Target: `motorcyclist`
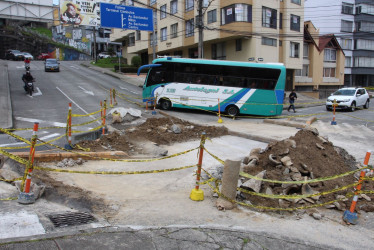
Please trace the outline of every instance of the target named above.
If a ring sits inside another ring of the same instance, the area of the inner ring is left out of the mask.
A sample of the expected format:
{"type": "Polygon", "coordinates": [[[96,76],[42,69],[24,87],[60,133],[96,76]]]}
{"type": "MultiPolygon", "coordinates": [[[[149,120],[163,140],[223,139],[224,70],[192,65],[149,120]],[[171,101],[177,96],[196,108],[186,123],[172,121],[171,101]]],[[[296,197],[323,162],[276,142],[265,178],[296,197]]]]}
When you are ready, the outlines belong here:
{"type": "Polygon", "coordinates": [[[30,59],[29,58],[25,58],[24,62],[25,64],[25,68],[30,68],[30,59]]]}
{"type": "Polygon", "coordinates": [[[27,83],[29,82],[33,82],[34,81],[34,77],[31,75],[30,71],[26,71],[26,72],[27,73],[23,74],[22,79],[24,83],[24,88],[26,91],[27,87],[27,83]]]}

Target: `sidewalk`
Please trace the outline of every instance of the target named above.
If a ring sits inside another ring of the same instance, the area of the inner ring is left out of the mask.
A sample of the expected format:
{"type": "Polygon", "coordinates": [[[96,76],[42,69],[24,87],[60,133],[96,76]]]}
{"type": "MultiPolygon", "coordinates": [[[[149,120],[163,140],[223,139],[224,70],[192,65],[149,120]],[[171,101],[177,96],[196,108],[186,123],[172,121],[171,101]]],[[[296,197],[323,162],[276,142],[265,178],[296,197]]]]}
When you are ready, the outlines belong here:
{"type": "Polygon", "coordinates": [[[8,75],[8,68],[6,62],[2,60],[0,60],[0,118],[0,127],[3,128],[7,129],[12,128],[13,124],[12,117],[12,108],[10,94],[8,75]]]}

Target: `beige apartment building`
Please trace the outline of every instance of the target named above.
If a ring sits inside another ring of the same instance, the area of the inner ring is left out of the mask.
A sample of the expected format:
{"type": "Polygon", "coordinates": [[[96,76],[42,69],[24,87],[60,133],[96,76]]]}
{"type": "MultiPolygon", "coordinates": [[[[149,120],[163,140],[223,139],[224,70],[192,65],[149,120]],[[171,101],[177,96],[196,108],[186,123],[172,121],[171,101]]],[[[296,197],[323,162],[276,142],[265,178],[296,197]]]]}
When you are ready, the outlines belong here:
{"type": "MultiPolygon", "coordinates": [[[[203,46],[202,50],[203,58],[208,59],[259,62],[267,63],[271,62],[282,63],[287,67],[287,77],[286,90],[296,89],[302,91],[312,92],[318,89],[321,85],[319,81],[326,80],[321,77],[317,77],[323,70],[314,70],[313,66],[320,67],[321,63],[314,65],[313,59],[321,55],[315,54],[313,48],[307,51],[312,54],[308,61],[304,58],[304,0],[203,0],[203,46]],[[305,63],[309,65],[307,76],[303,77],[303,67],[305,63]],[[295,77],[296,72],[301,76],[295,77]]],[[[122,42],[123,46],[123,55],[130,62],[132,57],[136,55],[141,56],[143,65],[149,63],[157,56],[179,56],[189,58],[197,58],[199,35],[197,26],[198,20],[198,1],[190,0],[139,0],[135,3],[131,0],[122,1],[114,0],[113,3],[144,8],[154,8],[155,38],[152,32],[129,30],[113,29],[111,36],[111,41],[122,42]]]]}
{"type": "Polygon", "coordinates": [[[306,21],[304,24],[303,62],[302,69],[295,71],[295,86],[298,90],[316,98],[325,98],[334,90],[344,85],[344,73],[345,55],[334,34],[320,36],[317,28],[310,21],[306,21]]]}

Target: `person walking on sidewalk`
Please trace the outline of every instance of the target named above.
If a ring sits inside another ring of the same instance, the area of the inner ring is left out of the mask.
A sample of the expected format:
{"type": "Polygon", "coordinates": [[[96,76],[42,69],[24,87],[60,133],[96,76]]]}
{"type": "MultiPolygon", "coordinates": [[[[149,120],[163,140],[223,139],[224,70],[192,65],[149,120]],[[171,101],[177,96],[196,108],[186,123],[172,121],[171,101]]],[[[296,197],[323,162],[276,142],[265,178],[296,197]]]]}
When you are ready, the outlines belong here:
{"type": "Polygon", "coordinates": [[[290,106],[288,108],[288,113],[290,110],[290,108],[292,108],[294,112],[295,113],[296,113],[294,104],[295,100],[296,98],[297,100],[297,94],[295,93],[295,89],[293,89],[291,93],[289,95],[289,100],[290,106]]]}

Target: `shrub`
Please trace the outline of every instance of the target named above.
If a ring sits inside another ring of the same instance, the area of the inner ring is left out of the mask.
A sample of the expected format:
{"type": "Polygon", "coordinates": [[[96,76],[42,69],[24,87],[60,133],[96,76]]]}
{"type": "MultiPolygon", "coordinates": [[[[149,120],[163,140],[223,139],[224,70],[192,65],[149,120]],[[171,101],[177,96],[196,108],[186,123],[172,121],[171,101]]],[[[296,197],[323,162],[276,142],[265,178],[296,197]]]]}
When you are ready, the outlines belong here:
{"type": "Polygon", "coordinates": [[[133,57],[132,57],[131,61],[131,65],[135,67],[137,67],[141,66],[141,57],[139,56],[135,56],[133,57]]]}

